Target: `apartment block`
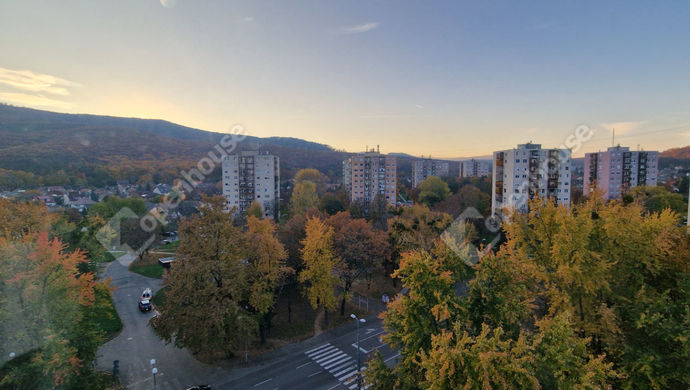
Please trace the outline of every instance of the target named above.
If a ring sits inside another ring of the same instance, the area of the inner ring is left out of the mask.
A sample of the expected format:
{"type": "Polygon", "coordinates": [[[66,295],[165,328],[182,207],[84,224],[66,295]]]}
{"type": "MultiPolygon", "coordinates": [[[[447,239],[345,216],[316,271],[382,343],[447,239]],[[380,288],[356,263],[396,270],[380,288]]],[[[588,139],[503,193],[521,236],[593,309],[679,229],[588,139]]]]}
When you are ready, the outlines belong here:
{"type": "Polygon", "coordinates": [[[449,163],[442,161],[430,159],[422,159],[414,161],[413,166],[413,186],[416,188],[422,181],[430,176],[434,176],[439,177],[448,176],[449,172],[449,163]]]}
{"type": "Polygon", "coordinates": [[[395,205],[397,193],[396,190],[396,159],[394,156],[384,155],[373,149],[372,150],[354,155],[343,162],[343,183],[349,194],[351,202],[356,202],[362,200],[367,202],[371,202],[375,199],[376,195],[381,195],[389,205],[395,205]]]}
{"type": "Polygon", "coordinates": [[[501,214],[501,210],[506,207],[524,211],[528,211],[528,200],[535,198],[549,198],[562,205],[570,207],[571,157],[571,151],[567,149],[544,149],[538,144],[527,143],[519,145],[516,149],[493,152],[492,206],[492,215],[501,214]]]}
{"type": "Polygon", "coordinates": [[[469,160],[460,162],[460,178],[473,177],[488,177],[491,169],[491,165],[488,161],[484,161],[473,159],[469,160]]]}
{"type": "Polygon", "coordinates": [[[584,194],[590,194],[597,188],[604,192],[604,199],[615,199],[621,197],[626,191],[637,186],[653,186],[657,185],[659,151],[630,151],[628,147],[619,146],[608,148],[606,152],[589,153],[585,154],[584,171],[584,194]]]}
{"type": "Polygon", "coordinates": [[[251,204],[256,201],[261,205],[266,218],[278,218],[280,193],[280,176],[279,157],[265,153],[260,153],[256,151],[243,151],[236,154],[225,156],[222,165],[223,173],[222,184],[228,210],[235,208],[235,213],[244,214],[251,204]]]}

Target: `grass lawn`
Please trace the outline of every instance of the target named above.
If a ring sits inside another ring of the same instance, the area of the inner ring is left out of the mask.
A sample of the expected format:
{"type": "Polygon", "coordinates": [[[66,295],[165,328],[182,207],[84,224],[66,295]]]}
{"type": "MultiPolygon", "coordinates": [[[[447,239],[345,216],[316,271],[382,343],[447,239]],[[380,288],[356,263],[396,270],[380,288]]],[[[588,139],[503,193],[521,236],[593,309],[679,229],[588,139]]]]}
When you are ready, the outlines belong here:
{"type": "Polygon", "coordinates": [[[106,332],[106,339],[109,340],[115,336],[122,329],[123,325],[121,320],[112,302],[112,296],[109,291],[98,289],[95,290],[96,297],[96,302],[107,302],[108,304],[102,307],[103,310],[97,310],[95,320],[99,327],[106,332]]]}
{"type": "Polygon", "coordinates": [[[393,286],[393,279],[382,273],[378,273],[373,276],[371,281],[367,282],[366,280],[357,280],[353,285],[353,291],[380,302],[383,294],[387,294],[392,299],[402,288],[402,283],[398,280],[396,284],[397,288],[393,286]]]}
{"type": "Polygon", "coordinates": [[[129,270],[151,278],[156,278],[161,279],[164,273],[165,269],[158,263],[158,259],[162,257],[166,257],[166,255],[160,254],[150,254],[145,256],[144,256],[143,260],[137,259],[129,265],[129,270]]]}
{"type": "Polygon", "coordinates": [[[180,244],[181,240],[176,240],[178,241],[171,242],[167,244],[161,246],[155,249],[156,251],[167,252],[173,254],[176,252],[177,248],[180,244]]]}
{"type": "Polygon", "coordinates": [[[155,292],[152,298],[152,303],[156,306],[161,306],[164,304],[165,300],[165,296],[167,287],[164,287],[155,292]]]}

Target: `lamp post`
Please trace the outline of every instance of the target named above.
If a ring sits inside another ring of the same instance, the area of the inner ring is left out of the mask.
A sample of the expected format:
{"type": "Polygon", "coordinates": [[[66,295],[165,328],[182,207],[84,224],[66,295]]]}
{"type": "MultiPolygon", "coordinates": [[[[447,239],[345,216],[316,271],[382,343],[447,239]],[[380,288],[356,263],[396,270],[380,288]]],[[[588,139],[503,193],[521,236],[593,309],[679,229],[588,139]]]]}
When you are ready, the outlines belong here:
{"type": "Polygon", "coordinates": [[[150,358],[150,364],[152,367],[152,371],[154,386],[154,390],[157,388],[156,377],[156,375],[158,372],[157,368],[155,366],[156,361],[153,357],[151,360],[150,358]]]}
{"type": "Polygon", "coordinates": [[[361,323],[365,323],[367,321],[364,319],[358,319],[356,315],[351,313],[350,317],[356,321],[357,327],[356,333],[357,351],[357,388],[361,390],[361,374],[360,353],[359,329],[359,325],[361,321],[361,323]]]}

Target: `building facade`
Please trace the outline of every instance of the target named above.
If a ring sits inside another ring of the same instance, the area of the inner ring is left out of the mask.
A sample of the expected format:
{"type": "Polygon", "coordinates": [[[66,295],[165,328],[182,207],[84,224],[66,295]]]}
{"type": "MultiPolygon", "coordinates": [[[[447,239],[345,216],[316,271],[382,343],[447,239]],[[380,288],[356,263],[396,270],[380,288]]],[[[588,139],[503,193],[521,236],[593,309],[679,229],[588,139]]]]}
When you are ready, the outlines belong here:
{"type": "Polygon", "coordinates": [[[430,176],[434,176],[439,177],[448,176],[449,172],[449,163],[442,161],[430,159],[422,159],[414,161],[413,166],[413,186],[416,188],[422,181],[430,176]]]}
{"type": "Polygon", "coordinates": [[[617,146],[608,148],[606,152],[590,153],[585,154],[583,186],[584,185],[583,193],[586,195],[590,194],[597,188],[604,192],[604,199],[613,199],[621,197],[628,190],[637,186],[653,186],[657,185],[659,151],[630,151],[628,147],[617,146]]]}
{"type": "Polygon", "coordinates": [[[396,188],[396,160],[395,156],[383,155],[374,150],[354,155],[343,162],[343,183],[349,194],[351,202],[363,201],[372,202],[378,194],[383,197],[388,205],[395,205],[397,193],[396,188]]]}
{"type": "Polygon", "coordinates": [[[490,173],[491,167],[490,162],[473,159],[469,160],[460,162],[460,171],[459,169],[460,178],[473,177],[488,177],[490,173]]]}
{"type": "Polygon", "coordinates": [[[506,207],[524,211],[528,211],[528,200],[535,198],[549,198],[561,205],[570,206],[571,158],[571,151],[567,149],[542,149],[541,145],[529,143],[520,145],[515,149],[493,152],[492,206],[492,215],[501,214],[502,209],[506,207]]]}
{"type": "Polygon", "coordinates": [[[256,201],[260,204],[266,218],[278,218],[280,194],[280,174],[279,157],[265,153],[261,153],[254,151],[244,151],[233,155],[226,156],[223,160],[222,166],[223,174],[222,185],[228,211],[235,208],[235,214],[244,214],[251,204],[256,201]]]}

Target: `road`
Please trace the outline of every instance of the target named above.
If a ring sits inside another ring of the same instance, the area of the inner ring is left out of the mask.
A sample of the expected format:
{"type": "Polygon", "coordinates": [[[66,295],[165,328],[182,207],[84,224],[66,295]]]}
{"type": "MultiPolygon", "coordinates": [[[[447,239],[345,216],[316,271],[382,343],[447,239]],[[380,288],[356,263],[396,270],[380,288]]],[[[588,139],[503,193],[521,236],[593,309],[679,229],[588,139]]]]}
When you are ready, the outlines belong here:
{"type": "MultiPolygon", "coordinates": [[[[116,261],[107,268],[105,276],[112,278],[112,283],[117,289],[113,295],[114,304],[123,322],[122,332],[100,348],[97,365],[100,369],[112,371],[114,360],[119,360],[121,382],[129,389],[154,389],[150,360],[155,358],[157,370],[156,383],[158,389],[185,389],[191,385],[212,384],[214,389],[241,389],[262,390],[289,389],[328,390],[356,388],[356,326],[354,322],[296,344],[289,345],[256,358],[246,367],[227,367],[203,364],[195,359],[187,350],[174,347],[158,338],[147,324],[153,313],[142,313],[138,310],[137,301],[144,288],[151,288],[154,292],[160,288],[161,281],[130,272],[125,266],[116,261]]],[[[362,366],[366,360],[367,355],[378,349],[391,365],[398,355],[378,339],[383,333],[380,320],[372,315],[360,328],[360,339],[362,366]]]]}
{"type": "Polygon", "coordinates": [[[219,378],[226,375],[226,370],[198,362],[187,350],[177,348],[170,344],[165,344],[147,324],[154,312],[141,313],[138,308],[138,298],[147,286],[154,292],[160,288],[161,280],[148,278],[130,271],[116,260],[108,266],[104,276],[112,278],[112,285],[117,288],[113,295],[114,305],[123,323],[123,329],[119,335],[102,346],[99,350],[97,365],[100,369],[112,371],[114,360],[119,360],[121,382],[129,389],[154,389],[150,360],[155,358],[158,371],[156,382],[158,389],[185,389],[192,385],[208,383],[213,378],[219,378]]]}
{"type": "MultiPolygon", "coordinates": [[[[356,336],[356,330],[353,323],[336,332],[330,332],[298,345],[298,349],[281,359],[277,359],[258,370],[238,379],[217,384],[219,389],[241,389],[264,390],[287,389],[333,390],[338,389],[353,389],[357,387],[356,363],[357,359],[356,336]]],[[[360,329],[360,347],[362,366],[365,366],[366,356],[372,354],[376,350],[380,351],[385,360],[391,365],[399,355],[378,339],[383,333],[380,320],[374,316],[369,318],[367,323],[362,325],[360,329]]]]}

